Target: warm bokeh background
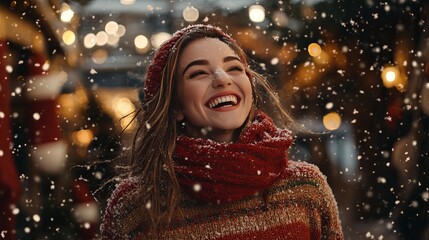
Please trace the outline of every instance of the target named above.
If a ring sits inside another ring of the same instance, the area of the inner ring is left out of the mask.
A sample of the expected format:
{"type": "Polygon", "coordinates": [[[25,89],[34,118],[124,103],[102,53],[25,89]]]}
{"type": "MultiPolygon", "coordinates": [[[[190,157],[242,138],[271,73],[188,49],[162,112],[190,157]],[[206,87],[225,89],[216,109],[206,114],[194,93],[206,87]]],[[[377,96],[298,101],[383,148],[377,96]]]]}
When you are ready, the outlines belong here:
{"type": "Polygon", "coordinates": [[[191,23],[208,23],[219,26],[235,38],[254,61],[253,67],[266,75],[277,90],[286,108],[308,129],[322,134],[298,134],[290,155],[292,159],[313,162],[325,173],[337,199],[346,239],[429,239],[428,189],[429,146],[429,2],[413,0],[388,0],[383,2],[368,0],[307,0],[261,1],[249,0],[157,0],[1,0],[0,8],[0,239],[97,239],[100,216],[115,182],[115,157],[124,152],[137,124],[134,114],[140,107],[138,90],[151,54],[167,38],[177,30],[191,23]]]}

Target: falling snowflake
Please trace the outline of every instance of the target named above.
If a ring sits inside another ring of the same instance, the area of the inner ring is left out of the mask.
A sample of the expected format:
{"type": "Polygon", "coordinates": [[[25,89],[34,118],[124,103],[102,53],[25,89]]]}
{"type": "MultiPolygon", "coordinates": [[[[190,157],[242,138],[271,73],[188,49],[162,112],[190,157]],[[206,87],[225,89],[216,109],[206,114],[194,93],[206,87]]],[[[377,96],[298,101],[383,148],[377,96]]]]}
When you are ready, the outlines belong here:
{"type": "Polygon", "coordinates": [[[90,74],[95,75],[93,74],[97,74],[97,71],[95,69],[91,68],[90,70],[90,74]]]}

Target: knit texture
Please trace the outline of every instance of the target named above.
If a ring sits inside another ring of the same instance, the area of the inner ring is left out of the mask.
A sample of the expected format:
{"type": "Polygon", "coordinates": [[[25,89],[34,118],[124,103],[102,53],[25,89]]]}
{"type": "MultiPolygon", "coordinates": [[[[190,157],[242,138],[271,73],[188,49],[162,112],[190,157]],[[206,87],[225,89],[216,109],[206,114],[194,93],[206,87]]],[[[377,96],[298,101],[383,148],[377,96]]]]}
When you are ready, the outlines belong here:
{"type": "MultiPolygon", "coordinates": [[[[344,239],[340,223],[336,202],[324,176],[315,165],[303,162],[288,161],[284,175],[262,195],[253,195],[232,203],[220,204],[222,205],[205,203],[185,196],[181,204],[183,210],[184,218],[176,216],[169,228],[161,233],[160,239],[291,239],[295,240],[306,239],[344,239]]],[[[117,187],[109,200],[101,228],[102,239],[145,239],[156,238],[147,230],[149,218],[147,210],[148,204],[139,200],[141,188],[140,180],[136,177],[123,180],[117,187]]]]}
{"type": "Polygon", "coordinates": [[[220,203],[231,202],[267,189],[283,174],[287,161],[286,149],[291,145],[292,139],[290,130],[277,128],[270,117],[261,111],[257,111],[254,120],[243,131],[236,142],[228,143],[220,143],[207,139],[189,137],[182,135],[177,138],[174,154],[174,168],[182,190],[194,198],[208,202],[220,203]]]}

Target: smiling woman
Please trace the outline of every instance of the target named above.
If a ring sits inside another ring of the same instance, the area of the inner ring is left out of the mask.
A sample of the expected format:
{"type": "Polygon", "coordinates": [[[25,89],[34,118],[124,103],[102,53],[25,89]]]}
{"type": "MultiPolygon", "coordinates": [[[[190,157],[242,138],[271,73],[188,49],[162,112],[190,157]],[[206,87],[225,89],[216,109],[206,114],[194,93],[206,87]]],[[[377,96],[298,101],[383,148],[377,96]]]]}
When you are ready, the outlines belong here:
{"type": "Polygon", "coordinates": [[[179,106],[176,112],[176,120],[184,122],[185,131],[189,136],[196,137],[200,137],[212,139],[218,142],[228,142],[232,141],[235,130],[241,127],[248,116],[252,106],[252,89],[250,80],[246,73],[242,62],[227,44],[214,38],[204,38],[196,40],[193,44],[186,47],[179,58],[178,72],[182,74],[178,75],[177,92],[179,102],[179,106]],[[210,128],[209,132],[200,132],[205,128],[210,128]]]}
{"type": "Polygon", "coordinates": [[[218,28],[207,25],[192,25],[177,32],[159,48],[147,70],[145,80],[142,122],[136,133],[131,154],[130,171],[113,192],[104,215],[101,229],[102,239],[146,239],[150,238],[173,239],[343,239],[336,202],[325,178],[316,166],[307,163],[288,160],[287,151],[292,142],[292,134],[290,130],[276,127],[272,119],[265,113],[260,105],[263,101],[273,102],[285,120],[293,127],[293,122],[279,102],[277,96],[264,78],[249,68],[244,52],[232,38],[218,28]],[[261,99],[267,95],[272,99],[261,99]]]}

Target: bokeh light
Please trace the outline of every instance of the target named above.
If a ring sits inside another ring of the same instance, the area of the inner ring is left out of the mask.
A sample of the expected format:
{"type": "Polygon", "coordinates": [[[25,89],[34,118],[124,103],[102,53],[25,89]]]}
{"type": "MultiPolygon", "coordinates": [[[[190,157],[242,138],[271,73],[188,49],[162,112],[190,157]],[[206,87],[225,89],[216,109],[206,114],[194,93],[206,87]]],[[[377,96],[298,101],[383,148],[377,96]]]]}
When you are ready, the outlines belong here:
{"type": "Polygon", "coordinates": [[[105,46],[103,45],[107,44],[108,38],[108,34],[106,32],[102,31],[101,31],[96,34],[96,45],[99,46],[105,46]]]}
{"type": "Polygon", "coordinates": [[[112,107],[114,114],[117,119],[120,119],[121,128],[125,130],[129,131],[135,128],[135,121],[133,121],[135,115],[131,114],[135,111],[135,107],[134,105],[129,98],[123,97],[120,98],[117,98],[112,101],[112,107]]]}
{"type": "Polygon", "coordinates": [[[259,5],[253,5],[249,7],[249,17],[251,21],[259,23],[259,22],[263,22],[265,19],[265,9],[263,6],[259,5]]]}
{"type": "Polygon", "coordinates": [[[75,41],[76,38],[75,33],[69,30],[68,30],[63,33],[62,38],[63,42],[67,45],[72,45],[75,41]]]}
{"type": "Polygon", "coordinates": [[[123,37],[125,35],[126,31],[126,27],[124,25],[118,24],[118,29],[116,33],[116,36],[121,37],[123,37]]]}
{"type": "Polygon", "coordinates": [[[172,36],[168,33],[164,32],[160,32],[155,34],[151,37],[151,43],[154,48],[159,48],[163,42],[164,42],[172,36]]]}
{"type": "Polygon", "coordinates": [[[116,46],[119,42],[120,37],[119,37],[115,35],[108,35],[108,39],[107,44],[111,46],[116,46]]]}
{"type": "Polygon", "coordinates": [[[192,6],[188,6],[183,10],[182,15],[185,20],[185,21],[190,22],[194,22],[198,20],[199,14],[199,10],[192,6]]]}
{"type": "Polygon", "coordinates": [[[95,46],[97,42],[97,38],[95,34],[91,33],[89,33],[85,35],[83,43],[84,47],[89,49],[90,48],[94,47],[95,46]]]}
{"type": "Polygon", "coordinates": [[[134,42],[136,49],[140,52],[146,52],[148,50],[149,46],[149,41],[147,37],[143,35],[139,35],[135,37],[134,42]]]}
{"type": "Polygon", "coordinates": [[[120,3],[123,5],[131,5],[135,3],[135,0],[120,0],[120,3]]]}
{"type": "Polygon", "coordinates": [[[312,57],[316,57],[320,56],[320,55],[322,51],[320,45],[316,43],[312,43],[310,44],[309,44],[308,48],[308,52],[312,57]]]}
{"type": "Polygon", "coordinates": [[[108,56],[108,52],[106,50],[102,49],[98,49],[92,53],[92,59],[94,63],[101,64],[105,63],[105,60],[106,62],[108,56]]]}
{"type": "Polygon", "coordinates": [[[105,28],[105,32],[110,35],[114,35],[118,31],[119,27],[118,23],[114,21],[108,21],[110,22],[106,23],[105,28]]]}
{"type": "Polygon", "coordinates": [[[342,120],[340,115],[338,113],[334,112],[330,112],[323,117],[323,124],[326,129],[332,131],[337,129],[340,127],[341,123],[342,120]]]}
{"type": "Polygon", "coordinates": [[[72,10],[68,4],[64,3],[63,2],[60,12],[61,12],[60,17],[61,21],[64,22],[70,22],[74,15],[74,11],[72,10]]]}
{"type": "Polygon", "coordinates": [[[93,132],[89,129],[81,129],[83,130],[76,131],[72,134],[73,142],[78,145],[84,147],[88,146],[92,140],[94,136],[93,132]]]}
{"type": "Polygon", "coordinates": [[[395,86],[397,83],[400,75],[398,67],[394,66],[389,66],[384,68],[383,69],[381,75],[382,81],[383,79],[383,84],[386,88],[390,88],[395,86]]]}

